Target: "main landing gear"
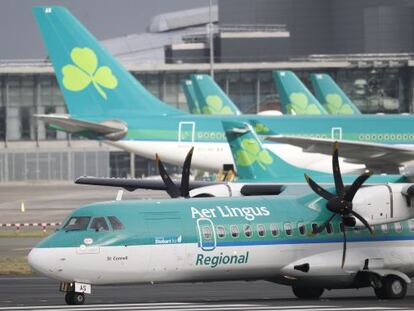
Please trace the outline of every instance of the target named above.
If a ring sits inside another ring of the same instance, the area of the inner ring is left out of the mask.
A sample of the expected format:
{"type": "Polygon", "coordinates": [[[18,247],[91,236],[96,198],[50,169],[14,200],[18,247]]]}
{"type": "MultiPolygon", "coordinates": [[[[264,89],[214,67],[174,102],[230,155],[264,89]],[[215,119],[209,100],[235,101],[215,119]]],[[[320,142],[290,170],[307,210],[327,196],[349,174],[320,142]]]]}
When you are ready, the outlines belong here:
{"type": "Polygon", "coordinates": [[[401,299],[405,297],[407,290],[407,283],[401,278],[397,276],[393,275],[389,275],[380,279],[381,281],[378,287],[374,287],[374,291],[378,299],[401,299]]]}
{"type": "Polygon", "coordinates": [[[91,285],[89,284],[77,283],[60,283],[60,290],[61,292],[65,292],[65,300],[66,304],[71,305],[83,305],[85,302],[85,293],[90,294],[91,292],[91,285]]]}
{"type": "Polygon", "coordinates": [[[292,286],[292,289],[295,296],[300,299],[319,299],[322,294],[323,294],[324,290],[324,288],[314,287],[308,287],[296,286],[292,286]]]}

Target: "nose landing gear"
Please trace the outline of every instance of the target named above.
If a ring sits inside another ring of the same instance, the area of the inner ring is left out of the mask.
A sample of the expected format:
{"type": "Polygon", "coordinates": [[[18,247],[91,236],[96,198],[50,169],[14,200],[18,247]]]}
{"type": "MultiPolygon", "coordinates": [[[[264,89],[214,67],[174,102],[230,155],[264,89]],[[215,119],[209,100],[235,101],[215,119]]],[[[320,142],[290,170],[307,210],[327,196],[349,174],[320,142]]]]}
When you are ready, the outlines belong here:
{"type": "Polygon", "coordinates": [[[65,295],[65,302],[69,305],[83,305],[85,302],[85,295],[84,293],[68,292],[65,295]]]}
{"type": "Polygon", "coordinates": [[[85,293],[90,294],[91,292],[91,286],[90,284],[78,283],[74,282],[76,283],[60,283],[60,290],[61,292],[65,292],[65,300],[66,304],[71,305],[83,305],[85,302],[85,293]]]}

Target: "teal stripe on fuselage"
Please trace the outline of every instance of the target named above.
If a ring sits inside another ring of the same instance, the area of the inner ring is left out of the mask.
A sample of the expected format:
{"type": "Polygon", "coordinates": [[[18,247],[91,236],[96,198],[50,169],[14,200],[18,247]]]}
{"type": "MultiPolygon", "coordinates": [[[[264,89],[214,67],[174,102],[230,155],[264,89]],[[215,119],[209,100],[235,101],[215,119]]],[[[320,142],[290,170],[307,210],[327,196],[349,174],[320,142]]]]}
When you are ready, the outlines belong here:
{"type": "MultiPolygon", "coordinates": [[[[222,126],[222,121],[233,121],[248,122],[252,119],[256,120],[269,128],[272,133],[322,138],[332,138],[332,132],[337,140],[336,134],[339,128],[342,133],[342,139],[346,140],[392,144],[412,144],[414,140],[414,117],[410,115],[382,115],[334,116],[270,116],[248,115],[232,116],[228,117],[222,116],[184,115],[185,116],[147,117],[136,117],[124,119],[128,125],[128,133],[125,139],[130,140],[153,140],[176,141],[178,137],[178,130],[180,122],[194,122],[195,132],[194,141],[199,142],[226,142],[222,126]]],[[[182,124],[182,131],[186,132],[191,135],[192,127],[191,123],[182,124]]]]}
{"type": "MultiPolygon", "coordinates": [[[[194,208],[199,212],[209,216],[215,227],[222,226],[226,229],[226,237],[222,239],[217,238],[217,247],[268,245],[286,244],[293,245],[297,244],[338,243],[342,242],[342,234],[339,229],[339,216],[333,222],[333,233],[329,234],[325,232],[315,236],[306,236],[310,232],[312,223],[321,223],[331,215],[324,206],[326,201],[312,194],[305,191],[305,195],[299,198],[293,195],[270,196],[249,198],[224,198],[219,200],[210,198],[193,200],[178,199],[138,201],[123,201],[98,203],[83,207],[73,212],[71,216],[115,216],[123,222],[125,229],[117,231],[103,232],[96,232],[92,230],[66,232],[62,230],[55,233],[36,246],[41,248],[60,247],[79,247],[83,242],[85,238],[93,238],[95,246],[124,246],[157,245],[155,239],[171,237],[172,228],[175,233],[181,235],[180,243],[199,243],[198,236],[197,221],[200,215],[194,212],[194,208]],[[225,207],[239,209],[245,213],[236,217],[225,216],[218,210],[219,206],[225,211],[225,207]],[[230,236],[230,225],[236,225],[240,232],[239,237],[235,238],[230,236]],[[257,227],[260,223],[267,229],[264,237],[258,236],[257,227]],[[245,225],[250,225],[253,233],[251,237],[246,237],[243,232],[245,225]],[[270,224],[278,224],[278,236],[272,236],[270,229],[270,224]],[[294,228],[290,236],[285,233],[283,225],[288,223],[294,228]],[[304,224],[307,231],[303,234],[299,234],[298,223],[304,224]],[[258,213],[257,208],[264,208],[268,211],[268,215],[258,213]],[[252,213],[250,208],[255,208],[254,220],[250,217],[252,213]],[[160,234],[154,234],[158,230],[160,234]]],[[[349,243],[414,240],[414,234],[409,230],[410,224],[406,221],[401,223],[403,227],[401,232],[395,232],[393,224],[388,225],[388,233],[381,232],[379,225],[375,227],[376,234],[372,238],[366,230],[355,231],[347,229],[349,243]]]]}

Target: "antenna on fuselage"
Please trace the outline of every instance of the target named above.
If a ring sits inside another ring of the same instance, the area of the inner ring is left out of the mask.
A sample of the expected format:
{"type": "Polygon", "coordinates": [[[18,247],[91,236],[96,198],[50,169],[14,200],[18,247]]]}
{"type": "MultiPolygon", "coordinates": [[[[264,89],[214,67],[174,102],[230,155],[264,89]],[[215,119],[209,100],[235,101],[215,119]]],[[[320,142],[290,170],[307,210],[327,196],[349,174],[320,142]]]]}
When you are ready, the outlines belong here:
{"type": "Polygon", "coordinates": [[[118,190],[116,198],[116,201],[121,201],[123,196],[124,192],[123,190],[118,190]]]}

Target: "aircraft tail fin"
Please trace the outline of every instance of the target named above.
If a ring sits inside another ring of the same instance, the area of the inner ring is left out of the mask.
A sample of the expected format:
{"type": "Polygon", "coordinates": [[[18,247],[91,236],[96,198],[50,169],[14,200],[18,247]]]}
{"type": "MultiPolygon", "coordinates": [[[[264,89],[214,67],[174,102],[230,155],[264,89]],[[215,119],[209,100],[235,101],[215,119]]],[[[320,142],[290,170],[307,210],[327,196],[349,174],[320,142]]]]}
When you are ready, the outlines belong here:
{"type": "Polygon", "coordinates": [[[191,75],[191,78],[200,109],[202,114],[225,115],[240,115],[241,113],[237,107],[209,75],[201,74],[191,75]]]}
{"type": "Polygon", "coordinates": [[[201,114],[199,106],[191,79],[181,80],[181,86],[184,92],[189,110],[192,114],[201,114]]]}
{"type": "Polygon", "coordinates": [[[292,71],[276,70],[273,73],[273,78],[280,97],[283,114],[310,115],[316,115],[327,114],[327,112],[323,106],[319,102],[308,89],[292,71]]]}
{"type": "Polygon", "coordinates": [[[74,117],[85,119],[105,119],[114,118],[121,119],[132,114],[143,115],[155,115],[178,114],[184,113],[158,99],[146,90],[93,36],[67,9],[57,6],[49,7],[34,7],[33,12],[55,71],[56,77],[65,100],[69,113],[74,117]]]}
{"type": "Polygon", "coordinates": [[[311,74],[311,80],[315,93],[315,94],[318,99],[330,114],[343,115],[357,114],[361,114],[360,110],[356,106],[328,74],[311,74]]]}
{"type": "Polygon", "coordinates": [[[289,177],[293,175],[303,179],[303,170],[289,164],[272,152],[264,148],[260,140],[250,124],[234,121],[222,121],[227,140],[230,146],[231,150],[238,174],[239,180],[271,181],[280,180],[284,177],[289,177]]]}

